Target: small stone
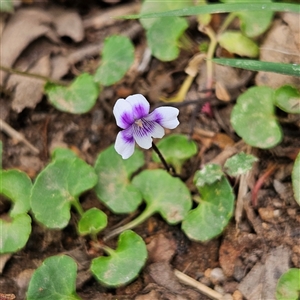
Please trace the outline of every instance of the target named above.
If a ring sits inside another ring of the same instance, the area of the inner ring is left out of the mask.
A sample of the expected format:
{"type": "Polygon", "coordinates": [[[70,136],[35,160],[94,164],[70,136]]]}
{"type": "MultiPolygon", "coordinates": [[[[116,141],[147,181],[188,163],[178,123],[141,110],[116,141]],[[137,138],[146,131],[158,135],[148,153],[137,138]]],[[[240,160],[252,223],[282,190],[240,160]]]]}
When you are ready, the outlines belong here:
{"type": "Polygon", "coordinates": [[[212,283],[216,285],[216,284],[224,282],[226,278],[222,269],[220,268],[215,268],[211,270],[210,275],[210,279],[212,282],[212,283]]]}
{"type": "Polygon", "coordinates": [[[217,284],[214,288],[214,290],[223,295],[225,294],[225,292],[222,286],[218,285],[217,284]]]}
{"type": "Polygon", "coordinates": [[[223,300],[233,300],[233,296],[232,295],[227,293],[227,294],[224,295],[222,299],[223,300]]]}
{"type": "Polygon", "coordinates": [[[225,282],[223,285],[224,291],[227,293],[233,294],[233,293],[237,288],[238,282],[234,281],[228,281],[230,282],[225,282]]]}
{"type": "Polygon", "coordinates": [[[233,295],[233,300],[243,300],[243,297],[242,293],[238,290],[237,290],[233,293],[232,297],[233,295]]]}

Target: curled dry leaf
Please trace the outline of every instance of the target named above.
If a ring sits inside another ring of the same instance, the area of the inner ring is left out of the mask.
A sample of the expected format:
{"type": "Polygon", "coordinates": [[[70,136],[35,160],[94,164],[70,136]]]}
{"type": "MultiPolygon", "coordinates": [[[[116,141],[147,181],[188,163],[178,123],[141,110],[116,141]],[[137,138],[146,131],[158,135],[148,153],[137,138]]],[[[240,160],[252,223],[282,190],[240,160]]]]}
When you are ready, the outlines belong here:
{"type": "MultiPolygon", "coordinates": [[[[260,60],[263,61],[275,62],[284,63],[293,63],[300,64],[300,58],[299,54],[300,50],[300,43],[295,43],[296,40],[298,40],[295,36],[296,32],[294,26],[290,26],[281,20],[275,20],[272,27],[268,32],[263,43],[262,42],[260,53],[260,60]]],[[[291,76],[274,73],[266,72],[258,72],[255,79],[256,84],[260,86],[265,85],[269,86],[273,88],[277,88],[285,84],[291,84],[300,87],[300,81],[299,77],[295,77],[291,76]]],[[[298,28],[299,26],[299,15],[298,17],[298,28]]],[[[285,17],[287,20],[287,13],[285,17]]]]}
{"type": "MultiPolygon", "coordinates": [[[[14,74],[9,77],[7,85],[8,88],[14,88],[14,97],[12,103],[12,109],[18,113],[22,111],[26,107],[34,108],[41,99],[43,95],[44,91],[44,81],[35,78],[27,77],[20,75],[14,74]]],[[[50,71],[50,65],[49,56],[44,56],[37,61],[33,67],[28,70],[29,72],[38,74],[48,76],[50,71]]]]}
{"type": "MultiPolygon", "coordinates": [[[[4,29],[1,39],[0,47],[1,47],[0,59],[3,66],[7,67],[11,67],[15,62],[24,49],[33,41],[39,37],[44,35],[52,40],[59,41],[51,29],[52,20],[51,16],[44,11],[36,8],[31,8],[29,9],[19,9],[16,13],[12,15],[4,29]]],[[[6,73],[1,70],[0,77],[0,84],[4,84],[3,83],[6,77],[6,73]]]]}
{"type": "Polygon", "coordinates": [[[78,42],[82,41],[84,37],[84,30],[82,20],[77,12],[76,12],[72,10],[66,10],[59,7],[52,7],[54,8],[50,9],[49,14],[52,15],[52,19],[57,33],[60,37],[66,36],[70,37],[73,41],[78,42]]]}

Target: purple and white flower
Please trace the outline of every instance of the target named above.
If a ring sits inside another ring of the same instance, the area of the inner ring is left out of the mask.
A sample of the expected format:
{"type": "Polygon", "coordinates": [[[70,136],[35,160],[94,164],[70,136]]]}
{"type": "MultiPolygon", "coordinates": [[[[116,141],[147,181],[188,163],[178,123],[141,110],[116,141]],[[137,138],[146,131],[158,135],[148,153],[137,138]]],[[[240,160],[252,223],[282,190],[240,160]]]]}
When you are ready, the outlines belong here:
{"type": "Polygon", "coordinates": [[[162,138],[165,133],[164,128],[173,129],[177,127],[179,123],[178,119],[179,109],[172,107],[162,107],[156,108],[153,112],[149,113],[150,105],[144,96],[140,94],[136,94],[129,96],[125,99],[118,99],[114,106],[113,111],[117,125],[123,129],[123,130],[118,133],[115,144],[115,150],[125,159],[129,158],[134,153],[135,141],[141,148],[148,149],[152,146],[152,138],[162,138]]]}

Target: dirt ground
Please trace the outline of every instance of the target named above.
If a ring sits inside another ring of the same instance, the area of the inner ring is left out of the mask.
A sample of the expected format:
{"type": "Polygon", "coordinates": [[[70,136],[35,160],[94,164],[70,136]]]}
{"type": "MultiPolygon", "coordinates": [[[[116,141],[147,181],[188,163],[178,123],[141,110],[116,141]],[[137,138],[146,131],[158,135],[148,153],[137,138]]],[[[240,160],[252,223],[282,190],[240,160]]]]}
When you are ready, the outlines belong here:
{"type": "MultiPolygon", "coordinates": [[[[254,166],[247,184],[252,188],[222,235],[206,243],[191,242],[177,226],[169,226],[159,215],[154,215],[134,230],[146,241],[149,254],[147,263],[136,280],[124,287],[109,289],[102,286],[88,272],[89,263],[94,255],[89,238],[78,237],[76,230],[78,218],[74,210],[69,224],[63,231],[55,231],[44,228],[34,222],[31,236],[25,248],[11,256],[1,256],[2,264],[0,271],[0,299],[8,299],[1,294],[13,294],[18,299],[24,299],[28,283],[33,272],[45,258],[65,252],[78,262],[77,294],[85,300],[102,299],[219,299],[205,294],[188,282],[182,283],[174,273],[174,269],[178,270],[215,291],[225,299],[256,299],[273,300],[276,283],[280,275],[292,267],[300,268],[300,209],[293,197],[291,186],[291,171],[294,160],[300,148],[299,116],[290,122],[282,122],[285,137],[280,145],[270,150],[253,149],[253,153],[260,159],[254,166]],[[254,191],[257,205],[254,209],[251,201],[254,191]],[[257,185],[258,180],[267,173],[261,186],[257,185]]],[[[43,92],[43,81],[14,74],[7,78],[2,72],[2,90],[0,102],[0,117],[35,147],[37,152],[7,133],[0,131],[0,138],[3,143],[3,169],[16,168],[27,173],[33,180],[49,161],[49,153],[55,146],[69,147],[92,166],[99,152],[114,143],[118,130],[111,110],[117,98],[140,92],[151,102],[152,108],[160,104],[159,97],[175,95],[185,78],[184,70],[197,48],[181,52],[179,58],[166,64],[152,57],[141,72],[138,68],[147,47],[144,30],[137,20],[124,20],[107,17],[137,13],[140,6],[139,2],[115,1],[62,1],[26,1],[16,8],[14,15],[1,15],[1,31],[4,32],[9,20],[18,13],[18,18],[25,20],[23,32],[16,34],[17,20],[11,26],[11,37],[0,44],[11,67],[60,80],[69,80],[83,72],[94,73],[100,62],[99,52],[102,48],[104,38],[112,34],[124,34],[131,38],[136,48],[136,60],[126,76],[117,84],[103,89],[95,106],[87,114],[75,115],[60,112],[49,104],[43,92]],[[55,15],[68,15],[75,12],[78,20],[70,26],[54,27],[50,25],[55,15]],[[32,9],[34,17],[30,17],[23,12],[32,9]],[[11,45],[15,45],[8,55],[5,49],[11,45]]],[[[174,104],[180,111],[179,118],[180,124],[173,132],[189,135],[197,142],[199,154],[184,165],[183,177],[193,196],[197,191],[192,183],[194,171],[207,163],[213,161],[223,162],[225,157],[247,146],[238,144],[240,140],[231,127],[229,117],[237,96],[251,86],[265,84],[272,86],[295,79],[283,75],[263,74],[217,66],[218,77],[230,93],[230,101],[217,100],[214,89],[208,99],[201,90],[205,84],[201,75],[196,78],[183,102],[174,104]],[[205,113],[201,108],[206,101],[211,101],[212,114],[205,113]]],[[[84,208],[98,207],[108,215],[109,222],[106,232],[112,227],[131,218],[126,215],[115,215],[99,202],[95,194],[91,191],[79,198],[84,208]]],[[[265,43],[281,24],[286,24],[286,15],[277,14],[269,31],[261,37],[260,45],[265,43]]],[[[205,35],[197,31],[194,18],[190,18],[189,37],[198,43],[208,39],[205,35]]],[[[288,52],[299,53],[299,44],[291,34],[288,52]]],[[[149,150],[145,152],[149,168],[153,167],[149,150]]],[[[0,215],[7,210],[7,206],[1,205],[0,215]]],[[[280,112],[281,120],[287,120],[288,116],[280,112]]],[[[239,182],[233,182],[237,194],[239,182]]],[[[117,241],[111,240],[108,245],[113,247],[117,241]]],[[[271,55],[272,51],[261,55],[271,55]]]]}

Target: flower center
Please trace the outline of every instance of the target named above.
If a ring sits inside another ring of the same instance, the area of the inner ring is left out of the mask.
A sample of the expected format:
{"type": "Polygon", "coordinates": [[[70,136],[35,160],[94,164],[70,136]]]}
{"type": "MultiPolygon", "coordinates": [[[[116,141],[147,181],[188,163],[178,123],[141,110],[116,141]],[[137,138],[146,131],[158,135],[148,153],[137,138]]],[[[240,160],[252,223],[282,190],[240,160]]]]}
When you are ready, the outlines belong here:
{"type": "Polygon", "coordinates": [[[139,120],[136,120],[135,123],[136,125],[137,123],[138,127],[143,128],[143,122],[140,118],[139,120]]]}

